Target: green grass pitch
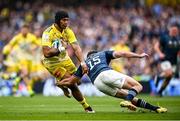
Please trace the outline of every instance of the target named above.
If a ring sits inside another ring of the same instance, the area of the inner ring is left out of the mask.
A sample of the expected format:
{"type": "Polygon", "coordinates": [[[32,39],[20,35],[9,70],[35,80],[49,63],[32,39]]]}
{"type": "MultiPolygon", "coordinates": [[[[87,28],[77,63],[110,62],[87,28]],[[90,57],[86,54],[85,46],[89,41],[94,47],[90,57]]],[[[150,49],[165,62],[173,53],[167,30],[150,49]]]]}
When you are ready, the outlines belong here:
{"type": "Polygon", "coordinates": [[[74,100],[76,99],[71,98],[69,99],[63,96],[59,97],[46,97],[39,95],[37,95],[31,98],[29,97],[0,97],[0,120],[49,120],[82,120],[80,121],[87,120],[180,120],[180,97],[162,97],[164,98],[156,97],[152,97],[148,95],[140,95],[139,97],[144,99],[149,102],[153,104],[160,105],[167,108],[169,112],[162,114],[158,114],[154,112],[150,112],[146,110],[133,112],[126,109],[124,109],[119,106],[119,101],[123,101],[116,98],[106,96],[102,97],[86,97],[87,100],[89,104],[93,107],[96,112],[95,114],[89,114],[85,113],[82,107],[74,100]]]}

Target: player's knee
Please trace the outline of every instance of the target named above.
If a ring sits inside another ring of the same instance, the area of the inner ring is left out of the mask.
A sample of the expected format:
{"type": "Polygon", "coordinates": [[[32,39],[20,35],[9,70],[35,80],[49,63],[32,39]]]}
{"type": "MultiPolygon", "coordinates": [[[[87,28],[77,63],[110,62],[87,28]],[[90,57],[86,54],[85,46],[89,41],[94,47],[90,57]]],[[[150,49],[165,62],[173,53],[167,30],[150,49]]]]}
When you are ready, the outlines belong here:
{"type": "Polygon", "coordinates": [[[143,89],[143,87],[140,83],[139,85],[139,91],[140,93],[143,89]]]}
{"type": "Polygon", "coordinates": [[[165,73],[164,77],[165,76],[167,78],[171,78],[173,76],[173,72],[170,68],[170,70],[166,70],[165,73]]]}
{"type": "Polygon", "coordinates": [[[137,83],[135,87],[134,87],[138,93],[142,91],[143,87],[140,83],[137,83]]]}

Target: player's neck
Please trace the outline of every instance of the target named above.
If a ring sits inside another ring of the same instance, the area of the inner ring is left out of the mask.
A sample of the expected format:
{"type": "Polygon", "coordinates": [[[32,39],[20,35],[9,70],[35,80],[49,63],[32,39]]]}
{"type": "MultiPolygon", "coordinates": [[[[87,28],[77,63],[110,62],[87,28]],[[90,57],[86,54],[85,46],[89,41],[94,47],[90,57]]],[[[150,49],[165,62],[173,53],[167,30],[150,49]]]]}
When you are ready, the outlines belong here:
{"type": "Polygon", "coordinates": [[[25,34],[21,33],[23,37],[25,37],[26,39],[27,35],[28,34],[25,34]]]}
{"type": "Polygon", "coordinates": [[[56,23],[54,25],[56,29],[62,33],[63,31],[62,27],[61,29],[56,23]]]}

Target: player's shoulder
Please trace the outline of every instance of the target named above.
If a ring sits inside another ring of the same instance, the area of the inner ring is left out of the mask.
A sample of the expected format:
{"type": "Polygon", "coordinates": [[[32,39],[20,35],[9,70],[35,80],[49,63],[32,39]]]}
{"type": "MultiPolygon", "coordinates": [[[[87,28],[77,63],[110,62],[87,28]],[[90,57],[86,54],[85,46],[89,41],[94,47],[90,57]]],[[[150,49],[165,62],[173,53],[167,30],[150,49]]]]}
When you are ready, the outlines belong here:
{"type": "Polygon", "coordinates": [[[103,50],[105,51],[101,51],[106,54],[113,53],[115,51],[113,50],[103,50]]]}
{"type": "Polygon", "coordinates": [[[106,56],[107,52],[108,51],[100,51],[96,53],[93,55],[96,56],[102,57],[106,56]]]}
{"type": "Polygon", "coordinates": [[[169,38],[169,34],[165,32],[160,34],[160,39],[161,41],[165,41],[169,38]]]}
{"type": "Polygon", "coordinates": [[[43,32],[43,35],[45,33],[46,34],[50,34],[55,31],[53,23],[52,25],[46,28],[43,32]]]}
{"type": "Polygon", "coordinates": [[[22,34],[20,33],[17,34],[12,37],[15,38],[21,38],[22,36],[22,34]]]}
{"type": "Polygon", "coordinates": [[[67,28],[63,31],[67,34],[71,34],[74,33],[72,29],[69,27],[65,27],[67,28]]]}
{"type": "Polygon", "coordinates": [[[48,27],[43,31],[42,35],[42,39],[46,39],[46,40],[50,38],[52,38],[50,37],[54,34],[52,33],[55,33],[55,29],[54,29],[53,25],[52,25],[48,27]]]}
{"type": "Polygon", "coordinates": [[[32,38],[36,39],[36,36],[32,33],[28,33],[28,35],[31,39],[32,38]]]}
{"type": "Polygon", "coordinates": [[[105,56],[107,57],[105,58],[113,58],[113,56],[114,50],[107,50],[103,51],[103,52],[105,56]]]}

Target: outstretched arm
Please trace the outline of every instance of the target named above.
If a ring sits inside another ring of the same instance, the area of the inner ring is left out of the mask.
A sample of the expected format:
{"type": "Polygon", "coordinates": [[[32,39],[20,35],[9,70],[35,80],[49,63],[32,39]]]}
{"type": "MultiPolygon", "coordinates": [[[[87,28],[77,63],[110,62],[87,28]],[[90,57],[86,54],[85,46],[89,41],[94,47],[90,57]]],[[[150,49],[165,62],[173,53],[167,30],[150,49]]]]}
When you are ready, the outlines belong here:
{"type": "Polygon", "coordinates": [[[140,58],[149,57],[148,54],[145,53],[139,54],[131,52],[115,51],[114,52],[113,54],[114,58],[126,57],[127,58],[140,58]]]}

